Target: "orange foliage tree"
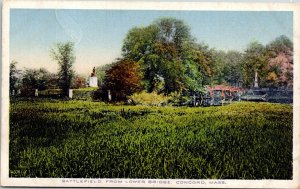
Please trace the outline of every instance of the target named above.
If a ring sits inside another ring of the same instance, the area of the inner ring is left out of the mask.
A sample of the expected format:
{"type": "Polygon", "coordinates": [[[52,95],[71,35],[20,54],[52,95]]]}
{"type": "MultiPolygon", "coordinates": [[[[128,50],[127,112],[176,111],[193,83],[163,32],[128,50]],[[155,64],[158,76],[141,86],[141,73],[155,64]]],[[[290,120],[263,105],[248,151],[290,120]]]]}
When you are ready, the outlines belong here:
{"type": "Polygon", "coordinates": [[[142,90],[141,82],[142,74],[141,76],[140,66],[139,64],[131,60],[127,59],[121,59],[116,63],[108,70],[106,71],[105,80],[104,79],[105,85],[105,89],[111,91],[112,99],[112,100],[117,101],[126,100],[127,96],[129,96],[136,92],[138,92],[142,90]]]}
{"type": "Polygon", "coordinates": [[[73,87],[73,88],[78,89],[78,88],[82,88],[86,87],[86,79],[83,77],[78,75],[76,76],[75,77],[73,87]]]}

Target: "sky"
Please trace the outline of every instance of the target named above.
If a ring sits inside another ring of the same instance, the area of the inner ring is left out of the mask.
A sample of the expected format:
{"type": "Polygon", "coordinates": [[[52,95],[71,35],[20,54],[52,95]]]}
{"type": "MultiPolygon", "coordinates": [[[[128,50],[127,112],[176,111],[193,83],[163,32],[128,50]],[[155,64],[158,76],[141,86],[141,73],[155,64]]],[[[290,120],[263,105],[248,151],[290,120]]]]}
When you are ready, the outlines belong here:
{"type": "Polygon", "coordinates": [[[121,56],[121,50],[124,38],[129,30],[136,26],[147,26],[157,19],[163,17],[172,17],[183,20],[191,29],[191,34],[196,38],[199,43],[204,42],[212,48],[226,51],[231,50],[244,51],[249,43],[253,41],[257,41],[264,45],[281,35],[285,35],[291,39],[293,38],[293,16],[292,12],[267,11],[250,11],[245,12],[237,11],[168,11],[108,10],[65,10],[61,9],[57,10],[53,9],[12,9],[10,13],[10,61],[14,60],[18,62],[18,69],[31,68],[45,68],[51,72],[55,73],[58,69],[57,63],[50,58],[50,49],[54,47],[56,43],[71,41],[75,43],[75,50],[76,60],[74,64],[74,69],[77,73],[85,75],[90,74],[94,66],[98,66],[110,63],[121,56]]]}

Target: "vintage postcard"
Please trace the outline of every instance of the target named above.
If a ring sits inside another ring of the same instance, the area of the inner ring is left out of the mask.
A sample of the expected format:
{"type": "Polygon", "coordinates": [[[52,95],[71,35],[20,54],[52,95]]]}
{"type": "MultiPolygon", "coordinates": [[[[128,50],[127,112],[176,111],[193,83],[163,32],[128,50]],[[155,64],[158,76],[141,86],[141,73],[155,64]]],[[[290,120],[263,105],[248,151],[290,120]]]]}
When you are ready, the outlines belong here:
{"type": "Polygon", "coordinates": [[[299,105],[300,85],[299,81],[300,65],[300,4],[260,3],[229,3],[106,1],[70,1],[6,0],[3,4],[3,52],[1,70],[1,186],[88,187],[231,188],[300,188],[299,150],[300,132],[299,105]]]}

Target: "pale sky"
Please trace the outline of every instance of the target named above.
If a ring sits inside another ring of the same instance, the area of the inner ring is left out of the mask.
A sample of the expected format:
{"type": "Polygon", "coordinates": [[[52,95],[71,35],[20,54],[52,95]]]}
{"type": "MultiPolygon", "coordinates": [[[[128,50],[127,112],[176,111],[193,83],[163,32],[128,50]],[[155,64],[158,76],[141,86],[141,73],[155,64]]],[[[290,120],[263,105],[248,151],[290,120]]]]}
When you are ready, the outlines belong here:
{"type": "Polygon", "coordinates": [[[182,20],[191,28],[191,32],[198,42],[204,42],[212,48],[225,51],[232,50],[243,51],[250,42],[256,40],[264,45],[281,35],[285,35],[291,39],[293,38],[293,12],[264,11],[253,11],[249,12],[231,11],[155,11],[117,10],[62,10],[46,9],[42,10],[26,9],[12,9],[10,17],[10,60],[17,60],[19,69],[28,68],[39,68],[43,67],[52,72],[56,72],[58,68],[57,63],[50,58],[49,53],[51,48],[58,42],[62,42],[71,41],[75,42],[75,49],[76,61],[74,65],[75,71],[80,74],[89,74],[92,70],[94,66],[98,66],[110,63],[121,56],[121,49],[123,41],[128,31],[135,26],[146,26],[152,23],[156,19],[162,17],[174,17],[182,20]]]}

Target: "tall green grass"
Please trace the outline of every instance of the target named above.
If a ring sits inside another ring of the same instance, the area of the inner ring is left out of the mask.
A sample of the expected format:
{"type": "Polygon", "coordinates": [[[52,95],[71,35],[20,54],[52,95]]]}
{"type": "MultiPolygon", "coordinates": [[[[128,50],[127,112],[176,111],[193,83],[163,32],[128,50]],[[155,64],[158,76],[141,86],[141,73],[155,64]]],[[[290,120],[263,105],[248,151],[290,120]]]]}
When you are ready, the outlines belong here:
{"type": "Polygon", "coordinates": [[[220,107],[193,108],[187,107],[179,107],[114,106],[98,102],[74,101],[51,101],[15,101],[10,104],[10,150],[9,171],[10,177],[63,177],[86,178],[156,178],[239,179],[292,179],[292,106],[279,104],[243,102],[220,107]]]}

